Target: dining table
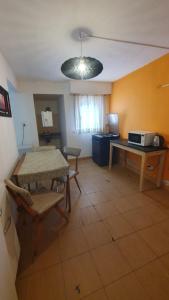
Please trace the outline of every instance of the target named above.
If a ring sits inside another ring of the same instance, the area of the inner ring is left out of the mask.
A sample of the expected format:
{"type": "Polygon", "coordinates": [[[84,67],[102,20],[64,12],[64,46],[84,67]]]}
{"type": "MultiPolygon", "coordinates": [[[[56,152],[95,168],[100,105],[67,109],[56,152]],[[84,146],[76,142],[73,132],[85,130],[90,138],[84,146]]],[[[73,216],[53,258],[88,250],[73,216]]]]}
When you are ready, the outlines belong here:
{"type": "Polygon", "coordinates": [[[69,213],[71,210],[70,187],[69,178],[69,165],[67,161],[64,157],[59,149],[55,149],[53,150],[44,151],[28,152],[24,153],[20,158],[17,163],[12,174],[15,178],[16,182],[18,186],[22,186],[26,184],[30,185],[32,183],[48,180],[51,180],[55,178],[59,178],[63,176],[67,176],[66,185],[66,202],[68,205],[69,213]]]}

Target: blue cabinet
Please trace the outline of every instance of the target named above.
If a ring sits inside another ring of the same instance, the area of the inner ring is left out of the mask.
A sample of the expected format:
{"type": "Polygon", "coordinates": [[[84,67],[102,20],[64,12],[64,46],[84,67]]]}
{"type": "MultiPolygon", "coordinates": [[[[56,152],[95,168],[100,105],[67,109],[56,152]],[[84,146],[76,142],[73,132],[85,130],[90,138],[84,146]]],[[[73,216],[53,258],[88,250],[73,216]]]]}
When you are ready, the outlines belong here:
{"type": "MultiPolygon", "coordinates": [[[[101,166],[105,166],[108,165],[109,159],[109,150],[110,140],[114,140],[119,138],[119,136],[111,134],[96,134],[92,136],[92,158],[94,162],[101,166]]],[[[116,162],[117,160],[117,152],[116,150],[113,154],[113,162],[116,162]]]]}

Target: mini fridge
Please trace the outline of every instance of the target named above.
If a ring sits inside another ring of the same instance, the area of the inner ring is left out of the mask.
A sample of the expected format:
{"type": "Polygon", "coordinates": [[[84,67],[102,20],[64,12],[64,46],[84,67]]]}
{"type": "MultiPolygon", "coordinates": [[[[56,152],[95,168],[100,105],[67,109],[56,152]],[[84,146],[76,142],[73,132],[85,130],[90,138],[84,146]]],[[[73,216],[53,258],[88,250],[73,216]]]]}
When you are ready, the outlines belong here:
{"type": "MultiPolygon", "coordinates": [[[[109,152],[110,140],[114,140],[119,138],[119,136],[118,135],[110,134],[96,134],[92,136],[92,160],[100,166],[104,166],[108,165],[109,161],[109,152]]],[[[113,150],[113,158],[112,162],[115,163],[118,161],[118,152],[116,148],[114,152],[113,150]]]]}

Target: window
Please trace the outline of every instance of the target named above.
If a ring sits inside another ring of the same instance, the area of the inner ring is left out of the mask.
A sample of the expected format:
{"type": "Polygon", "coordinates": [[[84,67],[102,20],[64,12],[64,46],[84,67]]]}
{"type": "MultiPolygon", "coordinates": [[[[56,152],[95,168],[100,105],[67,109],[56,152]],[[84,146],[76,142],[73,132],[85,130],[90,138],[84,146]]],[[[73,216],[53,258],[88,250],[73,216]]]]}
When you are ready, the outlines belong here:
{"type": "Polygon", "coordinates": [[[76,95],[75,98],[75,124],[76,132],[81,133],[89,133],[103,131],[104,123],[104,96],[98,96],[80,95],[76,95]]]}

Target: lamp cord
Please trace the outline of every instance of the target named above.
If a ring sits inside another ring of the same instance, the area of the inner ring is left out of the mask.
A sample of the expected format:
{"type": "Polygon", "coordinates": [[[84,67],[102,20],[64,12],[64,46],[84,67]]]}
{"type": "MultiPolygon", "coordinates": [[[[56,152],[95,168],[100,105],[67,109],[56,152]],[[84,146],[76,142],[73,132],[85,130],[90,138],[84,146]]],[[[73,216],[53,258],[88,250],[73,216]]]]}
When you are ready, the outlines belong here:
{"type": "Polygon", "coordinates": [[[81,47],[81,59],[82,57],[83,46],[82,42],[83,44],[83,39],[81,33],[80,35],[81,47]]]}

